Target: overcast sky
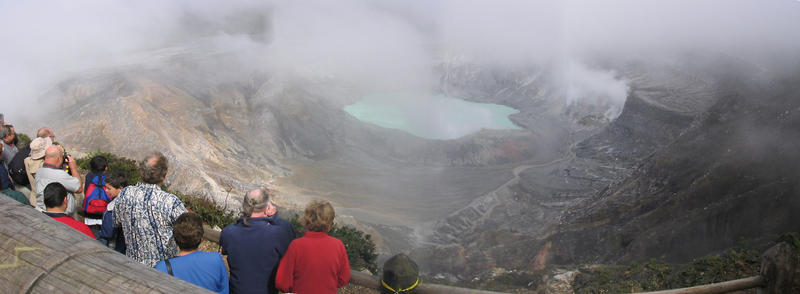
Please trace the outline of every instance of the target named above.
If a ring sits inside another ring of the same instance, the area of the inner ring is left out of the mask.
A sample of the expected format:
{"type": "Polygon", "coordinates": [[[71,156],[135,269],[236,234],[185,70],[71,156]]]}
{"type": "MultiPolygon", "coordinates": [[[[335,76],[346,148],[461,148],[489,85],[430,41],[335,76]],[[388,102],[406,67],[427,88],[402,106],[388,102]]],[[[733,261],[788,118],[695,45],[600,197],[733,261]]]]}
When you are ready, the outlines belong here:
{"type": "Polygon", "coordinates": [[[186,0],[172,1],[145,0],[135,1],[76,0],[28,1],[0,0],[0,110],[10,122],[20,118],[25,104],[53,87],[54,83],[81,71],[151,61],[153,53],[200,43],[242,54],[243,63],[256,69],[306,77],[333,77],[378,88],[427,87],[433,80],[429,67],[443,58],[456,56],[471,62],[496,65],[538,64],[561,60],[576,62],[597,54],[643,58],[690,49],[700,49],[727,54],[766,64],[794,57],[800,50],[800,0],[675,0],[653,1],[635,0],[587,1],[442,0],[236,1],[186,0]],[[254,24],[240,20],[244,14],[265,16],[270,20],[261,24],[260,38],[245,34],[239,27],[254,24]]]}

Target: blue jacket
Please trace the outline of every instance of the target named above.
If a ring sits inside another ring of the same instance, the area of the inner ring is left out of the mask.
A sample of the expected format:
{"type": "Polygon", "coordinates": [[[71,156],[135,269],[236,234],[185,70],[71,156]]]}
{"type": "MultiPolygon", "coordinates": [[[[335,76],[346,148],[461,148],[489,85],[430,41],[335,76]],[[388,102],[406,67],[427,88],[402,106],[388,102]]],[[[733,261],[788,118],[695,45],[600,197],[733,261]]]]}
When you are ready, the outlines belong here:
{"type": "Polygon", "coordinates": [[[220,238],[220,243],[223,255],[227,254],[228,264],[230,268],[230,293],[277,293],[274,283],[279,261],[286,251],[290,243],[295,237],[296,233],[289,222],[276,215],[272,217],[248,218],[249,226],[245,226],[241,218],[236,223],[223,229],[220,238]]]}
{"type": "MultiPolygon", "coordinates": [[[[178,278],[193,284],[221,294],[229,294],[228,273],[222,258],[218,252],[209,252],[197,251],[184,256],[178,256],[169,259],[174,276],[178,278]]],[[[169,274],[169,270],[166,265],[166,261],[160,261],[156,264],[155,269],[165,273],[169,274]]]]}

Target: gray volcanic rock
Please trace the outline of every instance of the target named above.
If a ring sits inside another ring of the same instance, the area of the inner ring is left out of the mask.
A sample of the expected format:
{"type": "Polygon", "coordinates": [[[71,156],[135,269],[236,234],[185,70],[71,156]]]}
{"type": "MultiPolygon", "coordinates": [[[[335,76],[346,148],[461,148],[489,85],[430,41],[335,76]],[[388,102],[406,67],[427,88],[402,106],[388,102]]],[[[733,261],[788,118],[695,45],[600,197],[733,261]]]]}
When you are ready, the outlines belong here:
{"type": "Polygon", "coordinates": [[[605,262],[641,260],[657,256],[672,261],[685,261],[733,246],[741,239],[759,241],[779,233],[796,230],[800,219],[795,212],[800,206],[797,195],[800,157],[797,152],[800,142],[800,92],[795,75],[773,77],[776,82],[735,79],[726,84],[727,92],[673,143],[649,157],[633,175],[594,198],[570,209],[558,233],[547,240],[553,241],[552,262],[605,262]]]}
{"type": "MultiPolygon", "coordinates": [[[[650,69],[650,65],[634,64],[623,68],[632,89],[620,116],[601,130],[592,127],[580,128],[582,119],[570,120],[570,115],[561,117],[570,140],[562,143],[561,148],[567,151],[549,161],[521,164],[514,170],[515,177],[502,186],[475,200],[468,206],[433,224],[431,241],[435,244],[415,252],[417,259],[422,261],[423,268],[431,268],[435,271],[467,275],[484,272],[486,268],[501,264],[506,267],[541,268],[549,261],[564,261],[552,259],[552,251],[563,252],[581,251],[587,249],[574,244],[567,245],[553,242],[549,237],[573,227],[565,224],[573,215],[564,216],[563,213],[575,210],[575,206],[596,201],[598,195],[605,195],[610,186],[618,185],[630,177],[643,160],[676,140],[706,108],[720,98],[720,77],[713,74],[701,72],[691,66],[650,69]],[[564,249],[555,250],[558,245],[564,249]]],[[[574,258],[571,262],[584,262],[582,258],[574,258]]],[[[571,240],[583,244],[590,245],[582,240],[571,240]]],[[[626,205],[614,202],[612,206],[626,205]]]]}

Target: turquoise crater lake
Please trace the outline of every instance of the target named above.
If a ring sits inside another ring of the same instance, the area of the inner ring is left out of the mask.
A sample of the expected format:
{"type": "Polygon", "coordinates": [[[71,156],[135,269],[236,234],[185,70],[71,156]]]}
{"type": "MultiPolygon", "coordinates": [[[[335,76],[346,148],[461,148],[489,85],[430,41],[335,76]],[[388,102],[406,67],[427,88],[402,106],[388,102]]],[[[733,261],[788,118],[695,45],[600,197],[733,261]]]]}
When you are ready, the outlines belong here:
{"type": "Polygon", "coordinates": [[[484,103],[477,103],[440,95],[385,94],[366,96],[356,103],[344,107],[345,111],[359,120],[386,128],[401,130],[420,137],[430,139],[455,139],[483,129],[522,129],[509,120],[509,115],[519,113],[516,109],[501,105],[484,103]]]}

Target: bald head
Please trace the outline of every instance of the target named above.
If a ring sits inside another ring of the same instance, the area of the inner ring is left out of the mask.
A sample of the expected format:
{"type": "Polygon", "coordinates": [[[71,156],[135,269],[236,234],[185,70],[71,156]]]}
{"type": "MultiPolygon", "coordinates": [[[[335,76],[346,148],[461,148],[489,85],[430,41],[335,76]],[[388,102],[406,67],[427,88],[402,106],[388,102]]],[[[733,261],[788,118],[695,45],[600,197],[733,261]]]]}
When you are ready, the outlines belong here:
{"type": "Polygon", "coordinates": [[[141,178],[143,182],[157,185],[162,183],[165,179],[167,174],[168,166],[168,159],[161,153],[156,151],[151,153],[141,161],[140,160],[139,166],[141,178]]]}
{"type": "Polygon", "coordinates": [[[61,166],[63,163],[64,151],[60,146],[56,145],[52,145],[46,149],[45,153],[44,162],[56,166],[61,166]]]}
{"type": "Polygon", "coordinates": [[[52,141],[53,139],[54,141],[54,133],[51,129],[44,127],[42,128],[40,128],[37,132],[37,137],[42,138],[50,137],[52,141]]]}

